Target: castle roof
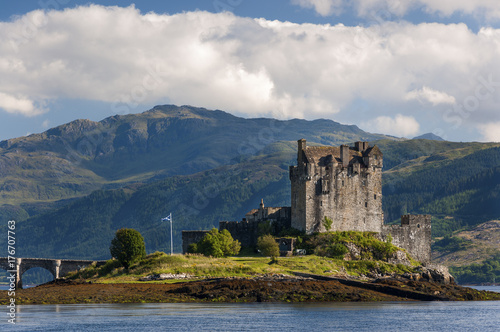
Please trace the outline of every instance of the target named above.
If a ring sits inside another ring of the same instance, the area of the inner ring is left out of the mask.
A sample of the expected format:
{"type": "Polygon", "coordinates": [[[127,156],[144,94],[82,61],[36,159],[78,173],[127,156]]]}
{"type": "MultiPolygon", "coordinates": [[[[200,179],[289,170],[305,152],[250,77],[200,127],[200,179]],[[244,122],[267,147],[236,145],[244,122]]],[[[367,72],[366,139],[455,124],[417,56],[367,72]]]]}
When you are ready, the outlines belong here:
{"type": "MultiPolygon", "coordinates": [[[[341,162],[341,158],[340,147],[330,146],[307,146],[304,152],[306,158],[309,163],[320,165],[326,165],[332,162],[334,157],[336,162],[341,162]]],[[[358,162],[363,165],[362,153],[352,148],[349,148],[349,157],[350,163],[358,162]]]]}

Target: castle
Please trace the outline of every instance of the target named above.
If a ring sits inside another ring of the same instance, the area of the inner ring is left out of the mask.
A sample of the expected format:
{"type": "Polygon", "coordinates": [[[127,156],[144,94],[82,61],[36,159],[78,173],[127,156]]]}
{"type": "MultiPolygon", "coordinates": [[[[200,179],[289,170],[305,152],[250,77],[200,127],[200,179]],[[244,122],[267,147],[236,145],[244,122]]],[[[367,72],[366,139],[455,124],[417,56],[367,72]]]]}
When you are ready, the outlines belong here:
{"type": "MultiPolygon", "coordinates": [[[[429,215],[402,215],[400,225],[384,225],[384,218],[382,208],[382,177],[383,155],[377,146],[370,147],[368,142],[355,142],[354,147],[343,145],[339,147],[327,146],[307,146],[305,138],[298,141],[297,166],[290,166],[289,173],[291,184],[291,207],[265,207],[262,200],[259,208],[249,211],[241,222],[220,221],[219,230],[228,229],[234,238],[239,240],[243,246],[255,246],[258,234],[258,225],[263,222],[270,222],[276,230],[293,227],[308,234],[327,231],[322,222],[326,216],[333,221],[330,231],[366,231],[378,233],[381,239],[386,239],[391,235],[393,244],[406,250],[416,259],[423,262],[431,262],[431,223],[429,215]]],[[[197,241],[204,236],[205,231],[183,231],[183,251],[186,252],[189,244],[197,241]]]]}

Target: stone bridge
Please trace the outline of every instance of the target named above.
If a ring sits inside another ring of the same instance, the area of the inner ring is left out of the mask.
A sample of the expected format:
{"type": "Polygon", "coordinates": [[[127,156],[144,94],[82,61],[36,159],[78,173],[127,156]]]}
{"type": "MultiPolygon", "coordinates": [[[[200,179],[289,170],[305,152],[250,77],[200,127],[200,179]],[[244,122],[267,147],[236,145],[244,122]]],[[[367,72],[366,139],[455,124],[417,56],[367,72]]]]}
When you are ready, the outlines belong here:
{"type": "Polygon", "coordinates": [[[79,270],[95,262],[97,266],[103,265],[106,261],[81,260],[59,259],[28,258],[16,258],[14,263],[13,261],[9,262],[7,257],[0,257],[0,268],[12,273],[16,272],[16,289],[22,289],[22,277],[23,273],[32,268],[39,267],[48,270],[53,276],[56,279],[66,276],[70,272],[79,270]]]}

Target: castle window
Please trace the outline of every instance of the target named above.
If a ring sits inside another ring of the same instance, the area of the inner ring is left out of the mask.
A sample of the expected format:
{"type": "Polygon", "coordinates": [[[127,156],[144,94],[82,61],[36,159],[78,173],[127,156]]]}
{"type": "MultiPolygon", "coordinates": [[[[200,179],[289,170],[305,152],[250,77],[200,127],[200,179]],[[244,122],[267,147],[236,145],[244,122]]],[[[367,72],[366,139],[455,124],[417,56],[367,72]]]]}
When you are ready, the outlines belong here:
{"type": "Polygon", "coordinates": [[[344,180],[342,180],[342,186],[344,186],[344,180]]]}
{"type": "Polygon", "coordinates": [[[365,207],[368,207],[368,203],[366,201],[365,203],[365,207]]]}
{"type": "Polygon", "coordinates": [[[377,197],[375,193],[374,195],[374,199],[375,201],[377,197]]]}
{"type": "Polygon", "coordinates": [[[417,224],[417,228],[420,228],[420,224],[417,224]]]}

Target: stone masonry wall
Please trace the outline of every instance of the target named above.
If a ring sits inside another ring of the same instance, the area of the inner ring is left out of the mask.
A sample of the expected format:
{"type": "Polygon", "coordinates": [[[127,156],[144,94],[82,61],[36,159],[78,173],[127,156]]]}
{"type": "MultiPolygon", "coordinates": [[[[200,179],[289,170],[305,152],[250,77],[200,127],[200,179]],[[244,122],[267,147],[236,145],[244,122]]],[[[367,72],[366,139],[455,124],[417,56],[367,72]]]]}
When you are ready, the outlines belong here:
{"type": "Polygon", "coordinates": [[[187,231],[183,230],[182,233],[182,244],[183,254],[185,254],[188,252],[188,248],[190,244],[199,242],[209,231],[208,230],[200,231],[187,231]]]}
{"type": "Polygon", "coordinates": [[[244,220],[239,222],[235,221],[221,221],[219,224],[219,232],[226,228],[231,234],[234,239],[240,241],[242,247],[252,247],[256,245],[258,234],[258,222],[248,221],[244,220]]]}
{"type": "Polygon", "coordinates": [[[401,225],[388,225],[383,227],[382,234],[382,238],[386,240],[389,234],[393,237],[392,243],[397,246],[407,250],[412,257],[417,260],[424,263],[429,263],[431,260],[431,215],[405,215],[401,217],[401,225]]]}
{"type": "MultiPolygon", "coordinates": [[[[382,154],[376,156],[372,155],[365,157],[361,164],[356,160],[351,160],[347,163],[341,162],[331,156],[325,156],[326,162],[308,162],[300,149],[305,147],[305,141],[299,144],[298,159],[298,166],[290,166],[291,196],[292,205],[291,218],[291,227],[308,232],[308,234],[326,231],[322,224],[325,215],[333,220],[331,231],[366,231],[381,232],[383,224],[382,199],[382,154]]],[[[346,156],[347,145],[343,150],[346,156]]]]}

